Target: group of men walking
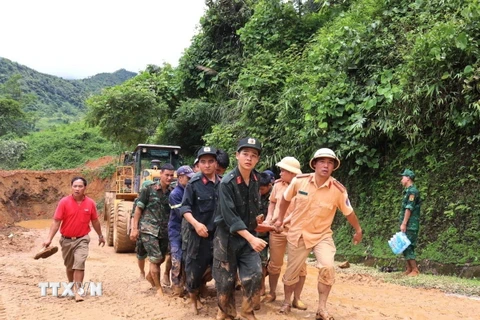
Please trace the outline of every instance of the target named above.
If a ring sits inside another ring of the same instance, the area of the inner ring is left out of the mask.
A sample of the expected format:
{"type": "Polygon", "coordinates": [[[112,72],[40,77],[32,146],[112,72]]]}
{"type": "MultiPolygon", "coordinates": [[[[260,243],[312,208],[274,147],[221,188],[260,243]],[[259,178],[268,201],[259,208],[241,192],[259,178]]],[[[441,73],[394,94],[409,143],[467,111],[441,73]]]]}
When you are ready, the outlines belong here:
{"type": "Polygon", "coordinates": [[[259,174],[255,169],[262,151],[261,142],[251,137],[240,140],[235,153],[237,164],[233,170],[223,175],[218,174],[218,151],[215,147],[204,146],[198,151],[195,166],[198,172],[185,165],[177,169],[177,186],[172,190],[168,189],[175,170],[167,164],[161,167],[160,183],[147,185],[140,192],[135,211],[131,238],[140,241],[144,247],[151,266],[147,279],[156,287],[159,295],[163,294],[160,278],[160,266],[168,252],[172,260],[172,293],[182,295],[185,289],[189,295],[193,313],[198,314],[199,295],[202,287],[213,277],[216,285],[218,308],[217,319],[233,319],[237,317],[235,302],[235,288],[238,280],[241,284],[243,295],[240,314],[245,319],[255,319],[254,310],[260,309],[260,296],[265,293],[263,284],[266,273],[269,278],[269,293],[264,296],[263,303],[270,303],[276,300],[276,290],[285,253],[289,252],[286,271],[283,277],[285,298],[279,312],[287,315],[294,308],[304,310],[308,307],[300,299],[306,276],[306,258],[312,250],[317,257],[319,304],[315,319],[333,319],[326,310],[326,301],[334,279],[334,259],[335,249],[330,228],[337,208],[341,210],[355,230],[354,243],[359,243],[362,238],[361,228],[350,204],[346,189],[330,175],[339,167],[340,161],[330,149],[319,149],[309,163],[315,173],[302,174],[301,165],[295,157],[284,157],[277,165],[280,170],[280,178],[272,184],[269,176],[259,174]],[[255,231],[259,223],[272,226],[274,232],[260,234],[255,231]]]}
{"type": "MultiPolygon", "coordinates": [[[[317,287],[319,298],[315,319],[333,320],[327,309],[327,300],[335,278],[334,258],[336,250],[331,228],[336,211],[340,210],[354,229],[353,244],[361,243],[363,235],[359,222],[350,202],[346,188],[331,175],[340,167],[340,161],[334,152],[327,148],[318,149],[308,163],[313,173],[302,174],[300,161],[289,155],[276,164],[280,171],[280,178],[272,183],[270,175],[258,173],[255,169],[262,151],[261,142],[251,137],[240,140],[235,153],[237,164],[230,172],[224,173],[229,164],[227,153],[205,145],[198,151],[195,163],[196,172],[188,166],[178,167],[176,188],[170,187],[176,171],[171,164],[162,165],[159,182],[144,182],[135,203],[130,239],[137,241],[136,251],[142,273],[146,257],[151,265],[145,278],[156,288],[158,295],[163,296],[159,266],[171,255],[171,268],[165,268],[164,283],[172,283],[172,292],[177,295],[189,294],[193,312],[198,315],[199,292],[213,276],[216,285],[218,309],[217,320],[237,318],[235,303],[235,290],[239,280],[243,295],[240,314],[245,319],[256,319],[254,311],[260,309],[260,296],[265,293],[262,303],[270,303],[276,300],[277,288],[285,253],[289,254],[286,269],[282,278],[284,286],[284,300],[278,312],[287,315],[292,308],[307,310],[307,305],[300,299],[307,273],[306,260],[310,252],[314,253],[318,270],[317,287]],[[271,233],[258,233],[259,225],[270,226],[271,233]],[[264,279],[268,272],[269,292],[265,292],[264,279]]],[[[84,262],[88,253],[88,225],[90,220],[99,237],[99,245],[104,243],[96,212],[91,200],[84,195],[86,181],[79,176],[72,180],[73,196],[62,199],[66,209],[59,205],[48,237],[44,244],[47,248],[62,222],[62,239],[86,244],[86,251],[74,250],[78,256],[73,256],[66,245],[62,247],[68,279],[77,282],[83,281],[84,262]],[[69,230],[69,221],[77,221],[83,227],[69,230]],[[83,221],[77,220],[81,213],[83,221]]],[[[419,195],[413,185],[414,173],[407,169],[402,175],[402,182],[408,189],[404,198],[401,230],[411,238],[418,233],[419,195]]],[[[413,246],[406,254],[407,272],[411,275],[418,275],[413,246]]],[[[76,295],[77,302],[81,297],[76,295]]]]}

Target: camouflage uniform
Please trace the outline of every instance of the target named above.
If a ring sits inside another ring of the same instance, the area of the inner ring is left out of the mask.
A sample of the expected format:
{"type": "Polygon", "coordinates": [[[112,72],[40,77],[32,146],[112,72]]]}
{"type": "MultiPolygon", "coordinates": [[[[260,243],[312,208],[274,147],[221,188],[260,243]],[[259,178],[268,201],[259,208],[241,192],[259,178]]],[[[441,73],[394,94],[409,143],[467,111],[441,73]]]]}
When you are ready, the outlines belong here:
{"type": "MultiPolygon", "coordinates": [[[[263,267],[266,267],[268,263],[268,249],[269,233],[267,232],[263,233],[257,232],[257,236],[267,242],[267,245],[260,253],[261,262],[263,267]]],[[[264,214],[263,215],[264,220],[267,217],[269,204],[269,200],[271,192],[271,189],[267,194],[263,195],[261,195],[260,200],[260,214],[264,214]]]]}
{"type": "Polygon", "coordinates": [[[161,188],[156,191],[154,186],[150,186],[142,190],[138,198],[137,206],[143,210],[139,223],[140,227],[140,238],[148,254],[148,258],[152,263],[157,264],[161,263],[165,258],[165,256],[168,252],[168,223],[170,211],[169,200],[168,198],[171,191],[169,187],[164,194],[161,188]]]}
{"type": "Polygon", "coordinates": [[[207,238],[200,237],[190,223],[187,224],[188,229],[185,266],[187,290],[190,292],[197,292],[201,285],[203,276],[208,268],[212,266],[213,258],[213,239],[215,230],[214,219],[214,212],[217,200],[217,189],[221,179],[217,175],[214,182],[210,181],[205,175],[197,172],[191,179],[187,185],[185,191],[180,212],[183,215],[189,211],[195,219],[206,226],[209,234],[207,238]]]}
{"type": "Polygon", "coordinates": [[[246,230],[255,235],[255,230],[257,226],[256,217],[260,212],[260,201],[258,172],[252,170],[249,185],[245,184],[238,168],[236,168],[225,175],[219,186],[219,198],[215,216],[215,222],[217,226],[214,241],[214,252],[213,275],[216,282],[218,303],[220,310],[228,316],[234,318],[236,317],[235,298],[235,278],[238,270],[243,289],[243,296],[242,311],[246,313],[253,312],[253,307],[258,304],[262,278],[262,270],[260,256],[242,236],[238,235],[237,231],[246,230]]]}
{"type": "MultiPolygon", "coordinates": [[[[145,249],[141,240],[141,237],[138,237],[136,241],[136,245],[135,249],[136,255],[138,260],[143,260],[147,258],[147,253],[145,249]]],[[[131,215],[131,219],[133,219],[134,215],[138,200],[138,198],[135,198],[131,215]]],[[[133,224],[133,220],[131,220],[132,222],[133,224]]]]}
{"type": "Polygon", "coordinates": [[[406,235],[411,242],[411,245],[404,250],[403,254],[406,260],[415,260],[416,257],[415,252],[415,247],[416,247],[419,229],[420,210],[421,204],[421,198],[418,190],[414,184],[405,189],[403,193],[402,207],[400,213],[399,220],[402,225],[405,214],[405,209],[410,209],[411,213],[410,217],[408,221],[407,226],[406,235]]]}

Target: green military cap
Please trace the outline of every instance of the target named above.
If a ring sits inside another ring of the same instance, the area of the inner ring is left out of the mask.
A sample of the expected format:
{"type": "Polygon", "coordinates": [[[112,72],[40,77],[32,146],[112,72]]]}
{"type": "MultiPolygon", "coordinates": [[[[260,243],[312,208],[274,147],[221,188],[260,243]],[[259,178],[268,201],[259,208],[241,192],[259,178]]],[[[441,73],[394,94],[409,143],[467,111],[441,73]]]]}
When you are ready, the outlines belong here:
{"type": "Polygon", "coordinates": [[[408,169],[405,169],[401,174],[401,176],[406,176],[410,178],[412,180],[416,179],[415,178],[415,174],[412,170],[408,169]]]}
{"type": "Polygon", "coordinates": [[[249,138],[244,138],[240,140],[237,148],[237,152],[238,152],[243,148],[248,147],[256,149],[260,153],[262,149],[261,143],[256,139],[255,138],[247,137],[249,138]]]}

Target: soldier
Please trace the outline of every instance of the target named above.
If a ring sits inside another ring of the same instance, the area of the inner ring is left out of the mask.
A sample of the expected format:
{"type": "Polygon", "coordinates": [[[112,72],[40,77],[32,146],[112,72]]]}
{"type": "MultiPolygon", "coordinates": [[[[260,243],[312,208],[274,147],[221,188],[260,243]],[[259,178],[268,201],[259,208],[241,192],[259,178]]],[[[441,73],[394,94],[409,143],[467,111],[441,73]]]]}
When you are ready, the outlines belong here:
{"type": "Polygon", "coordinates": [[[185,280],[184,269],[184,262],[182,259],[182,240],[181,233],[182,215],[179,210],[181,206],[184,193],[184,189],[188,182],[194,174],[192,168],[187,165],[177,168],[177,185],[170,194],[169,198],[170,208],[171,208],[170,217],[168,224],[168,237],[169,237],[172,266],[171,272],[172,278],[172,291],[174,295],[182,296],[184,291],[184,284],[185,280]]]}
{"type": "MultiPolygon", "coordinates": [[[[276,300],[276,290],[288,244],[287,235],[289,223],[284,220],[284,230],[280,233],[270,232],[269,244],[270,258],[268,265],[269,281],[270,291],[263,300],[266,304],[276,300]]],[[[293,157],[285,157],[275,165],[280,168],[280,178],[275,183],[270,198],[270,204],[268,210],[268,214],[265,223],[269,224],[274,223],[277,219],[281,200],[285,191],[294,177],[302,173],[299,161],[293,157]]],[[[294,295],[292,307],[302,310],[306,310],[307,306],[299,299],[304,285],[307,273],[306,268],[306,263],[304,263],[299,274],[299,280],[295,286],[294,295]]],[[[286,213],[287,219],[290,219],[290,215],[295,207],[295,202],[292,201],[286,213]]],[[[288,313],[290,306],[285,306],[281,308],[280,313],[288,313]]]]}
{"type": "Polygon", "coordinates": [[[243,298],[241,314],[246,319],[256,319],[253,310],[258,304],[262,276],[261,261],[258,253],[264,249],[266,245],[265,241],[255,236],[255,230],[257,223],[256,218],[260,212],[260,207],[258,174],[254,169],[259,160],[261,145],[259,141],[253,138],[243,138],[239,143],[237,148],[236,157],[238,165],[224,176],[219,186],[219,199],[215,217],[217,227],[214,240],[214,253],[213,276],[216,282],[218,305],[217,319],[234,319],[236,315],[235,300],[234,296],[235,290],[235,276],[238,270],[243,289],[243,298]]]}
{"type": "Polygon", "coordinates": [[[174,176],[174,167],[170,164],[166,164],[161,167],[160,179],[157,183],[146,188],[141,191],[134,216],[134,221],[130,238],[134,241],[140,236],[142,242],[147,252],[147,255],[150,262],[150,270],[146,278],[155,285],[157,292],[157,296],[163,296],[163,291],[160,280],[160,265],[165,261],[165,257],[168,251],[168,223],[170,211],[169,200],[168,198],[171,191],[170,184],[174,176]]]}
{"type": "MultiPolygon", "coordinates": [[[[138,266],[140,271],[140,279],[145,279],[145,260],[147,257],[147,253],[142,243],[140,238],[137,238],[136,243],[135,251],[136,253],[138,266]]],[[[134,204],[132,209],[130,226],[133,226],[134,219],[134,215],[138,200],[138,196],[134,201],[134,204]]],[[[155,183],[151,180],[147,180],[142,183],[142,186],[140,191],[155,183]]],[[[153,282],[151,286],[154,286],[153,282]]],[[[128,231],[131,233],[131,230],[128,231]]]]}
{"type": "Polygon", "coordinates": [[[318,285],[319,303],[316,315],[316,320],[333,320],[326,308],[327,299],[335,279],[334,259],[336,248],[332,236],[331,226],[337,209],[341,211],[355,230],[353,242],[356,246],[362,239],[362,230],[348,198],[347,189],[330,175],[340,166],[340,161],[332,150],[324,147],[316,151],[310,162],[310,167],[316,172],[308,174],[299,175],[295,177],[285,191],[281,200],[279,214],[274,226],[281,227],[284,221],[284,217],[291,201],[295,199],[295,208],[291,214],[290,227],[287,234],[288,246],[288,254],[287,267],[283,278],[285,297],[282,309],[285,314],[290,311],[291,303],[291,297],[299,280],[299,274],[310,252],[314,252],[319,270],[318,279],[318,285]]]}
{"type": "Polygon", "coordinates": [[[414,184],[415,176],[414,172],[409,169],[405,169],[401,175],[402,176],[401,183],[404,187],[402,205],[400,213],[400,231],[406,233],[407,238],[410,240],[411,244],[403,252],[406,262],[406,270],[403,274],[410,276],[418,276],[419,272],[416,261],[415,248],[416,247],[419,229],[419,224],[421,201],[422,201],[418,190],[414,184]]]}
{"type": "Polygon", "coordinates": [[[190,297],[194,314],[198,314],[198,308],[197,304],[199,292],[207,268],[212,266],[213,259],[213,238],[215,229],[214,222],[214,213],[217,197],[217,188],[221,178],[216,173],[217,164],[216,157],[216,148],[205,146],[198,151],[197,155],[200,173],[195,174],[186,187],[180,212],[189,224],[186,261],[185,260],[186,283],[190,297]]]}

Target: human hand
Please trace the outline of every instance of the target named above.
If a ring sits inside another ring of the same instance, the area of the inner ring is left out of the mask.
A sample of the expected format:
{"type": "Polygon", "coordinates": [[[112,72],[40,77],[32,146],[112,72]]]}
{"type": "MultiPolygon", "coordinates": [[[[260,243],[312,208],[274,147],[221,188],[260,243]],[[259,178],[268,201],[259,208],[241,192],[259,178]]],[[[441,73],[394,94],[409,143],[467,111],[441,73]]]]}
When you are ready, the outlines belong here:
{"type": "Polygon", "coordinates": [[[357,230],[359,231],[356,231],[353,237],[353,244],[355,245],[359,244],[362,240],[363,236],[363,234],[362,230],[357,230]]]}
{"type": "Polygon", "coordinates": [[[267,243],[267,242],[257,237],[252,237],[250,241],[249,242],[252,247],[256,252],[260,252],[261,251],[266,247],[267,243]]]}
{"type": "Polygon", "coordinates": [[[207,238],[208,236],[208,231],[207,227],[203,224],[198,222],[194,226],[195,230],[200,237],[207,238]]]}
{"type": "Polygon", "coordinates": [[[136,241],[138,237],[139,233],[138,229],[132,229],[130,233],[130,240],[132,241],[136,241]]]}
{"type": "Polygon", "coordinates": [[[257,224],[262,224],[264,221],[264,216],[265,215],[261,214],[257,216],[256,219],[257,224]]]}
{"type": "Polygon", "coordinates": [[[47,240],[41,245],[46,248],[49,247],[50,243],[51,245],[51,240],[47,240]]]}
{"type": "Polygon", "coordinates": [[[400,227],[400,231],[404,233],[406,232],[407,226],[405,223],[402,223],[400,227]]]}
{"type": "Polygon", "coordinates": [[[99,236],[99,246],[103,246],[102,247],[105,245],[105,239],[103,235],[101,236],[99,236]]]}

